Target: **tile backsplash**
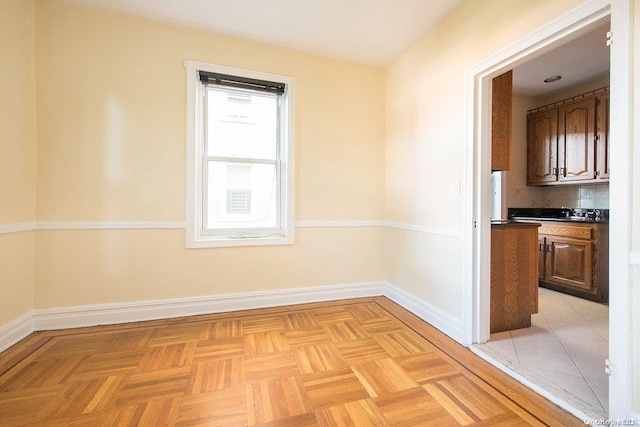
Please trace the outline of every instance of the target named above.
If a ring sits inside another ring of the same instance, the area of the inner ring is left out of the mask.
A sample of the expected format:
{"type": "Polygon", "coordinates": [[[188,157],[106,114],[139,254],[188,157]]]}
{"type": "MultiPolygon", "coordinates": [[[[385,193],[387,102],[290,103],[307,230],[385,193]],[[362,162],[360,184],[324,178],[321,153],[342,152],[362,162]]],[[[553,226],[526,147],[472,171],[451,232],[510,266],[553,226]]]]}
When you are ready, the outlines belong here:
{"type": "Polygon", "coordinates": [[[598,208],[605,209],[609,209],[609,183],[605,184],[569,185],[543,187],[521,186],[508,186],[507,191],[507,207],[527,207],[558,208],[562,207],[594,209],[598,208]]]}

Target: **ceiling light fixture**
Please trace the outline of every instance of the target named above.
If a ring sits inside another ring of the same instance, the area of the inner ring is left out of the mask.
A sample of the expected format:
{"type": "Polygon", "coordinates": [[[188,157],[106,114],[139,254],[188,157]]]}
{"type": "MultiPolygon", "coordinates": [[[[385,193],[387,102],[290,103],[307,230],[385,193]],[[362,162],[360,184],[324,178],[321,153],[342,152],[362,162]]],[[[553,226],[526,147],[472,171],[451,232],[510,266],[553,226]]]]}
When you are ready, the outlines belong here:
{"type": "Polygon", "coordinates": [[[545,83],[550,83],[555,82],[561,79],[563,77],[559,75],[553,75],[555,76],[551,76],[545,79],[544,80],[545,83]]]}

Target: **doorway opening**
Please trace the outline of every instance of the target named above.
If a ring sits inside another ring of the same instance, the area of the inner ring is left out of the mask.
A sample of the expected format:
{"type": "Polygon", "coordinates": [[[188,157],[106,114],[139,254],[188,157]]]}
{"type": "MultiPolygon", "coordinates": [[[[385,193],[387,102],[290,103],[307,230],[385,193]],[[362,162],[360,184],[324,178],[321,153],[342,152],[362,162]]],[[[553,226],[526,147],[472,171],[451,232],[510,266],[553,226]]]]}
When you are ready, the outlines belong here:
{"type": "MultiPolygon", "coordinates": [[[[609,360],[617,368],[610,378],[609,393],[609,417],[624,416],[627,412],[630,393],[628,346],[624,341],[624,332],[630,325],[630,314],[625,300],[629,290],[629,266],[628,261],[630,220],[628,199],[619,200],[615,197],[629,195],[629,138],[631,131],[629,98],[631,69],[628,59],[630,48],[630,5],[624,1],[593,1],[584,4],[467,71],[468,110],[467,157],[466,187],[471,190],[465,203],[467,227],[465,234],[465,294],[465,340],[468,345],[486,342],[489,337],[489,314],[490,228],[491,206],[490,200],[491,184],[490,166],[491,152],[490,143],[491,79],[534,59],[586,34],[611,19],[611,30],[617,37],[611,51],[611,136],[618,142],[612,150],[612,166],[617,172],[611,180],[611,198],[617,200],[611,211],[611,283],[616,283],[610,294],[610,329],[609,360]]],[[[526,383],[537,391],[579,416],[583,414],[572,406],[530,383],[484,354],[479,354],[509,374],[526,383]]]]}

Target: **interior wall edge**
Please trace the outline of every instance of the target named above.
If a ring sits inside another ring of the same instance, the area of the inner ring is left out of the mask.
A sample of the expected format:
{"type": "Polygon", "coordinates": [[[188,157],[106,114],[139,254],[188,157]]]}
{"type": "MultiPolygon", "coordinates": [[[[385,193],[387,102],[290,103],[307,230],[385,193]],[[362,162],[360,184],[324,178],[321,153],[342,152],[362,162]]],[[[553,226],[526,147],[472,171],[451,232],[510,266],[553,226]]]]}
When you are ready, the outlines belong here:
{"type": "Polygon", "coordinates": [[[433,326],[456,341],[462,344],[464,341],[464,330],[462,320],[455,317],[441,310],[435,306],[396,286],[389,282],[384,281],[385,296],[433,326]]]}

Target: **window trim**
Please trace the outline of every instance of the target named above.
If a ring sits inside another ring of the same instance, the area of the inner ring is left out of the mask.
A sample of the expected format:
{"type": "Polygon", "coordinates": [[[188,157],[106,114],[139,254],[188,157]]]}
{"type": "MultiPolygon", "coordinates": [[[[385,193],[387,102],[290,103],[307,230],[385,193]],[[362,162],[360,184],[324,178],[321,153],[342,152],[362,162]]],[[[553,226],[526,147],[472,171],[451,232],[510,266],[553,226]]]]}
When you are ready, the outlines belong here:
{"type": "Polygon", "coordinates": [[[185,248],[229,247],[294,244],[295,217],[294,156],[294,123],[295,80],[290,77],[189,60],[184,62],[187,72],[186,87],[187,110],[186,161],[186,207],[185,248]],[[286,89],[282,101],[282,117],[284,124],[281,129],[282,135],[281,159],[280,163],[281,173],[280,185],[281,189],[280,211],[283,236],[254,237],[240,238],[212,235],[203,231],[203,170],[202,163],[204,148],[201,110],[199,106],[202,88],[198,76],[199,71],[237,76],[252,79],[271,81],[286,84],[286,89]]]}

